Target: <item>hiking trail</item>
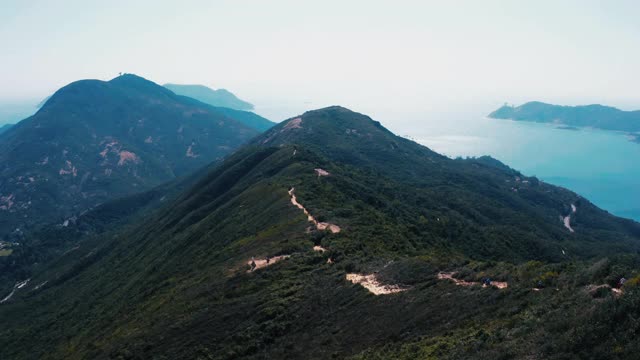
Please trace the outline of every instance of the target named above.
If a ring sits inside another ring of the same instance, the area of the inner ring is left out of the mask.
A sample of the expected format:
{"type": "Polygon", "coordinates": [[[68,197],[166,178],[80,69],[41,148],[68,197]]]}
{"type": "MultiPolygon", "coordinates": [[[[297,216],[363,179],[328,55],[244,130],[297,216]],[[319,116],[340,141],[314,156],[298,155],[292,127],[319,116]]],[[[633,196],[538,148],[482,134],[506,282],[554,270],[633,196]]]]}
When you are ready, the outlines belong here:
{"type": "MultiPolygon", "coordinates": [[[[467,287],[469,286],[480,285],[480,282],[470,282],[463,280],[457,279],[453,277],[457,272],[441,272],[436,276],[440,280],[449,280],[454,282],[458,286],[462,286],[467,287]]],[[[508,287],[508,283],[506,282],[491,281],[490,285],[499,289],[503,289],[508,287]]],[[[483,288],[488,286],[486,284],[482,284],[483,288]]]]}
{"type": "Polygon", "coordinates": [[[12,297],[18,289],[22,289],[23,288],[29,283],[30,279],[28,279],[21,282],[17,282],[11,292],[11,293],[1,300],[0,299],[0,303],[4,303],[12,298],[12,297]]]}
{"type": "Polygon", "coordinates": [[[333,233],[339,233],[342,229],[337,225],[325,222],[318,222],[309,212],[303,205],[298,202],[294,192],[295,189],[292,187],[288,192],[291,199],[291,203],[303,211],[306,216],[307,214],[308,221],[313,223],[317,229],[322,231],[327,229],[333,233]]]}
{"type": "Polygon", "coordinates": [[[571,218],[571,214],[572,214],[576,213],[577,209],[575,205],[573,204],[571,204],[571,213],[563,218],[563,223],[565,227],[566,228],[572,233],[574,233],[575,232],[570,223],[571,218]]]}
{"type": "MultiPolygon", "coordinates": [[[[268,263],[266,258],[252,260],[255,261],[256,267],[252,270],[247,270],[248,273],[252,272],[259,269],[272,265],[282,260],[289,258],[292,255],[280,255],[278,256],[270,257],[268,263]]],[[[251,266],[252,259],[247,262],[247,265],[251,266]]]]}
{"type": "MultiPolygon", "coordinates": [[[[378,281],[376,274],[364,274],[348,273],[345,277],[347,281],[360,285],[375,295],[384,295],[402,292],[410,289],[410,287],[402,286],[398,284],[383,284],[378,281]]],[[[307,217],[308,221],[313,223],[318,230],[328,230],[334,233],[339,233],[342,229],[337,225],[325,222],[318,222],[303,205],[298,202],[294,193],[295,189],[293,186],[288,192],[292,204],[301,210],[307,217]]],[[[279,261],[290,257],[292,255],[282,255],[270,258],[269,264],[265,259],[253,259],[256,265],[254,269],[246,271],[249,273],[273,264],[279,261]]],[[[317,173],[318,177],[331,175],[327,171],[318,168],[313,170],[317,173]]],[[[329,250],[319,245],[314,245],[312,249],[316,252],[324,253],[329,250]]],[[[331,258],[328,258],[327,263],[332,264],[333,262],[331,258]]],[[[251,266],[252,260],[248,260],[247,265],[251,266]]]]}
{"type": "Polygon", "coordinates": [[[591,295],[592,296],[594,296],[598,289],[603,288],[607,288],[612,292],[615,297],[619,297],[623,294],[623,290],[619,288],[612,287],[608,284],[601,284],[599,285],[591,284],[585,286],[585,291],[591,295]]]}
{"type": "Polygon", "coordinates": [[[375,274],[363,275],[365,274],[347,273],[346,276],[346,280],[350,281],[354,284],[358,284],[362,286],[375,295],[384,295],[402,292],[408,290],[408,287],[403,287],[399,285],[395,284],[391,285],[385,285],[380,283],[377,279],[375,274]]]}

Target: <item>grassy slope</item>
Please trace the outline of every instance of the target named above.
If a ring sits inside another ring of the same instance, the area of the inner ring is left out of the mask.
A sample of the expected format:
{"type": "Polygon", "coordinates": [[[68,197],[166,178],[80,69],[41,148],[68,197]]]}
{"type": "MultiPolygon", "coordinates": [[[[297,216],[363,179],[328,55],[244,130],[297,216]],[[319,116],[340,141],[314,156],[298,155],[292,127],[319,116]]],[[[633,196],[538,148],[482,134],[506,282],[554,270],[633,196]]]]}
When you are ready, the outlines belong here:
{"type": "Polygon", "coordinates": [[[635,343],[627,341],[637,326],[629,322],[639,298],[632,290],[618,300],[605,293],[597,302],[580,289],[588,283],[614,281],[621,273],[628,277],[638,265],[637,255],[617,256],[618,251],[637,251],[637,224],[613,218],[570,192],[540,183],[512,192],[514,171],[484,160],[452,161],[374,130],[378,127],[339,109],[328,118],[355,127],[367,138],[379,136],[368,148],[363,140],[341,141],[344,152],[293,135],[313,127],[312,134],[324,139],[327,132],[346,133],[323,125],[324,112],[306,114],[301,129],[284,130],[286,123],[263,136],[279,146],[245,148],[227,160],[179,198],[139,224],[117,230],[85,243],[32,280],[13,302],[0,306],[1,336],[5,343],[0,349],[2,358],[318,358],[357,356],[365,357],[502,358],[530,356],[561,358],[579,350],[593,356],[615,350],[618,355],[633,354],[635,343]],[[344,280],[344,273],[378,271],[383,280],[413,286],[409,292],[377,297],[344,280]],[[508,290],[457,287],[435,279],[438,270],[455,269],[470,281],[486,275],[511,282],[508,290]],[[305,232],[309,224],[299,209],[291,205],[286,191],[293,186],[300,202],[319,220],[340,224],[341,233],[305,232]],[[251,274],[245,272],[249,257],[292,253],[292,258],[251,274]],[[557,218],[568,204],[579,199],[575,234],[568,234],[557,218]],[[327,255],[311,252],[313,243],[331,249],[327,255]],[[318,178],[313,169],[321,166],[332,176],[318,178]],[[543,280],[546,289],[532,293],[531,287],[543,280]],[[611,253],[611,259],[595,262],[592,257],[611,253]],[[383,171],[390,158],[397,172],[383,171]],[[387,145],[405,158],[383,152],[387,145]],[[597,326],[589,323],[590,315],[601,319],[597,326]],[[608,331],[621,340],[600,335],[608,331]],[[559,247],[571,254],[563,259],[559,247]],[[281,142],[274,132],[289,137],[281,142]],[[571,333],[565,330],[573,325],[579,329],[571,333]],[[39,291],[33,286],[48,281],[39,291]],[[336,264],[325,263],[330,256],[336,264]]]}
{"type": "Polygon", "coordinates": [[[219,163],[215,162],[186,176],[181,177],[148,190],[132,195],[119,198],[97,206],[81,214],[65,227],[55,224],[45,224],[34,229],[20,238],[13,239],[20,245],[11,245],[15,251],[11,256],[0,260],[0,293],[10,292],[15,283],[32,276],[46,267],[47,263],[90,238],[123,226],[141,221],[150,215],[155,208],[159,208],[168,203],[185,190],[191,187],[219,163]]]}

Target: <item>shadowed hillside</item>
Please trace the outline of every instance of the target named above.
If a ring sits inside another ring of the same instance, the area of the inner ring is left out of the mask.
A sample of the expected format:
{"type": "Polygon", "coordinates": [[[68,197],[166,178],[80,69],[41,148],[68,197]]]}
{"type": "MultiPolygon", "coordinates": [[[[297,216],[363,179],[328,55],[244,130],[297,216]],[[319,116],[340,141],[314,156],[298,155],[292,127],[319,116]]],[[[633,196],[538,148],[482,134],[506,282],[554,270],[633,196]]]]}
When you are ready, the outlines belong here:
{"type": "Polygon", "coordinates": [[[117,197],[142,191],[179,176],[183,175],[221,158],[258,133],[235,119],[249,113],[220,110],[186,97],[180,96],[154,83],[134,75],[123,75],[110,81],[84,80],[72,83],[57,91],[36,114],[11,127],[0,138],[0,234],[20,232],[32,225],[51,221],[63,224],[93,206],[117,197]]]}
{"type": "Polygon", "coordinates": [[[232,93],[224,89],[214,90],[202,85],[188,85],[166,84],[163,86],[177,94],[187,96],[193,98],[217,108],[217,110],[235,118],[244,124],[259,131],[265,131],[274,125],[274,123],[249,111],[253,109],[253,105],[239,99],[232,93]]]}
{"type": "Polygon", "coordinates": [[[393,134],[367,116],[339,107],[329,107],[289,119],[266,132],[216,166],[170,202],[106,233],[83,240],[61,257],[15,285],[0,306],[1,357],[16,359],[205,358],[226,359],[298,358],[303,359],[350,358],[440,358],[449,359],[605,357],[615,351],[616,356],[630,358],[639,349],[634,339],[639,306],[640,224],[612,216],[572,192],[523,175],[491,158],[453,160],[393,134]],[[611,290],[621,275],[633,279],[623,289],[611,290]]]}

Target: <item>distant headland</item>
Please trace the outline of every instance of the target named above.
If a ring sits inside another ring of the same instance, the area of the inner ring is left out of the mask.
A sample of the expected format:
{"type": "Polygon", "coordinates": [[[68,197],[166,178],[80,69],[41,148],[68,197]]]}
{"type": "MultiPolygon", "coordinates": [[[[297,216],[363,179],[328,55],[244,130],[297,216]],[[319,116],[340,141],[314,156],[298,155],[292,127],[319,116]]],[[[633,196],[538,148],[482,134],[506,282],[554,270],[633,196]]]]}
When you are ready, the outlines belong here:
{"type": "Polygon", "coordinates": [[[506,104],[490,114],[489,117],[496,119],[508,119],[518,121],[526,121],[558,124],[560,128],[567,129],[574,129],[584,127],[589,127],[608,130],[627,132],[631,140],[636,142],[640,141],[640,111],[625,111],[612,107],[597,104],[581,106],[563,106],[550,104],[539,102],[528,102],[519,106],[512,106],[506,104]]]}

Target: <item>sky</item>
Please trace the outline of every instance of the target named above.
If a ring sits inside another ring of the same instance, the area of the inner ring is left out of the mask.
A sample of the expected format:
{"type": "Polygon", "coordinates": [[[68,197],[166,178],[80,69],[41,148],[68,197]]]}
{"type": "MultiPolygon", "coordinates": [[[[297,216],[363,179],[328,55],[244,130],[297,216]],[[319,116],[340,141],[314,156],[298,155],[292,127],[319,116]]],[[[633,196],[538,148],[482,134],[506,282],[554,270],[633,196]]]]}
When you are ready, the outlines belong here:
{"type": "Polygon", "coordinates": [[[183,0],[179,1],[0,0],[0,102],[41,99],[70,82],[86,78],[111,79],[121,72],[134,73],[159,83],[199,83],[215,88],[225,88],[260,106],[293,103],[317,107],[334,104],[346,105],[354,110],[380,108],[410,108],[419,111],[436,111],[455,106],[492,106],[506,102],[517,104],[531,100],[568,104],[603,103],[627,109],[640,108],[638,88],[640,81],[640,1],[628,1],[539,1],[423,1],[329,0],[315,1],[183,0]]]}

